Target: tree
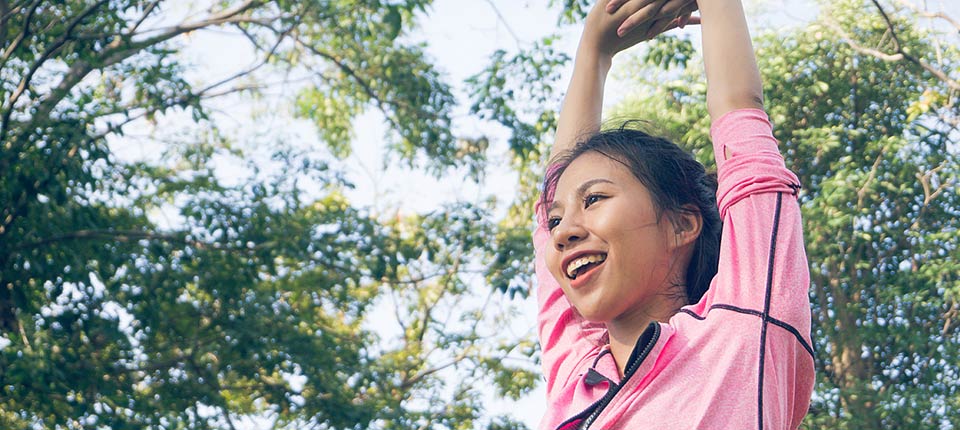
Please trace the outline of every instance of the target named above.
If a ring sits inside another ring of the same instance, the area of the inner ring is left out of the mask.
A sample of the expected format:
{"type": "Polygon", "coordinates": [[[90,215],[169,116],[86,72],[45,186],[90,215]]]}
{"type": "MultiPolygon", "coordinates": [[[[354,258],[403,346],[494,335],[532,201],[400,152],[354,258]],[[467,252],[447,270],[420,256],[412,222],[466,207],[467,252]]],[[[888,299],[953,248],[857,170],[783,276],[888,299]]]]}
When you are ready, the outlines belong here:
{"type": "Polygon", "coordinates": [[[537,381],[525,362],[511,364],[511,357],[534,354],[529,339],[505,336],[511,302],[483,281],[520,291],[514,278],[520,270],[491,244],[514,240],[517,230],[503,230],[493,218],[490,205],[457,203],[434,213],[390,217],[352,206],[342,192],[350,187],[337,165],[350,151],[352,119],[366,109],[380,110],[390,127],[390,145],[403,162],[439,174],[462,168],[482,174],[483,150],[451,133],[451,91],[417,45],[403,39],[430,1],[215,1],[188,11],[186,19],[170,23],[179,6],[176,2],[123,0],[67,1],[0,1],[0,146],[0,427],[13,429],[54,428],[236,428],[242,421],[263,420],[276,428],[523,428],[509,417],[490,418],[483,411],[480,386],[493,384],[503,396],[519,397],[537,381]],[[288,142],[260,143],[250,155],[210,116],[212,98],[258,96],[269,76],[307,76],[297,98],[297,114],[317,124],[317,137],[327,148],[299,147],[288,142]],[[258,61],[220,81],[200,85],[186,77],[188,68],[176,55],[188,33],[210,29],[244,34],[258,61]],[[159,159],[130,162],[116,157],[108,140],[145,121],[162,124],[165,114],[190,114],[197,128],[165,146],[159,159]],[[393,307],[399,329],[395,338],[382,339],[366,325],[372,314],[393,307]],[[253,173],[235,185],[216,173],[215,157],[237,158],[253,173]],[[156,212],[175,213],[173,225],[158,222],[156,212]]]}
{"type": "MultiPolygon", "coordinates": [[[[955,21],[943,12],[929,12],[904,2],[847,0],[820,3],[820,17],[806,26],[789,31],[765,32],[755,41],[764,82],[766,103],[788,165],[799,174],[804,187],[801,193],[808,257],[811,265],[814,330],[818,381],[807,423],[810,428],[866,429],[897,428],[954,428],[960,425],[960,333],[957,328],[960,197],[958,193],[958,75],[960,63],[955,21]],[[937,20],[928,27],[923,19],[937,20]]],[[[694,48],[688,40],[666,37],[653,44],[636,66],[643,95],[624,101],[617,114],[648,118],[660,132],[691,148],[703,162],[711,162],[701,66],[688,66],[694,48]]]]}
{"type": "MultiPolygon", "coordinates": [[[[508,130],[508,142],[453,134],[451,86],[408,35],[429,11],[429,0],[240,1],[208,3],[184,11],[182,2],[116,0],[0,1],[0,428],[235,428],[250,422],[277,428],[523,429],[512,417],[489,417],[479,386],[493,386],[501,397],[517,398],[536,384],[536,346],[528,335],[510,336],[511,297],[528,295],[532,284],[531,209],[556,115],[560,69],[570,61],[550,36],[518,52],[497,51],[488,67],[469,78],[470,114],[508,130]],[[370,108],[380,112],[389,126],[387,141],[399,163],[439,175],[464,174],[482,182],[489,152],[505,147],[519,179],[517,196],[478,202],[456,202],[432,213],[390,215],[351,204],[341,162],[350,155],[354,118],[370,108]],[[248,145],[216,120],[216,99],[255,105],[278,75],[297,93],[290,102],[297,116],[316,125],[315,141],[305,146],[274,130],[248,145]],[[190,67],[177,56],[191,33],[210,30],[241,34],[257,61],[233,74],[206,82],[188,77],[190,67]],[[172,114],[190,117],[192,125],[167,136],[159,157],[131,161],[117,156],[110,142],[145,123],[161,128],[172,114]],[[227,157],[251,173],[238,181],[224,179],[215,160],[227,157]],[[368,326],[375,317],[395,322],[396,333],[379,333],[368,326]],[[493,216],[498,204],[510,204],[505,218],[493,216]]],[[[821,18],[799,29],[763,34],[756,40],[769,110],[787,160],[804,182],[801,198],[811,270],[818,383],[807,425],[812,428],[956,428],[960,423],[958,308],[958,74],[957,17],[897,0],[845,0],[820,3],[821,18]]],[[[653,128],[712,164],[702,71],[690,40],[666,36],[648,44],[634,68],[643,95],[626,99],[613,117],[646,117],[653,128]]],[[[590,1],[552,1],[563,23],[581,21],[590,1]]]]}

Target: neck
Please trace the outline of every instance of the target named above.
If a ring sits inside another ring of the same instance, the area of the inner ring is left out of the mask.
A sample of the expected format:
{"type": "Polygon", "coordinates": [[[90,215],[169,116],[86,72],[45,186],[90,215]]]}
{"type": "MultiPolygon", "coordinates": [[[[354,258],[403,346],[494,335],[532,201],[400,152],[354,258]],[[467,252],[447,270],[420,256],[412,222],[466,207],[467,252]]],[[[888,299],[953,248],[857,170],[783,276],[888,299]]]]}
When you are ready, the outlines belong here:
{"type": "Polygon", "coordinates": [[[652,322],[667,322],[684,304],[683,299],[677,298],[663,297],[664,299],[659,306],[649,310],[639,310],[625,314],[607,323],[611,351],[616,361],[621,378],[624,376],[626,365],[640,336],[652,322]]]}
{"type": "Polygon", "coordinates": [[[680,280],[685,278],[679,268],[685,268],[689,263],[692,251],[692,245],[688,245],[679,251],[682,257],[678,260],[672,260],[668,276],[665,278],[659,294],[654,294],[644,305],[628,311],[610,321],[606,324],[610,340],[610,348],[616,362],[620,376],[624,376],[626,366],[632,352],[639,338],[651,322],[666,322],[686,304],[687,299],[685,289],[681,282],[671,282],[667,279],[680,280]]]}

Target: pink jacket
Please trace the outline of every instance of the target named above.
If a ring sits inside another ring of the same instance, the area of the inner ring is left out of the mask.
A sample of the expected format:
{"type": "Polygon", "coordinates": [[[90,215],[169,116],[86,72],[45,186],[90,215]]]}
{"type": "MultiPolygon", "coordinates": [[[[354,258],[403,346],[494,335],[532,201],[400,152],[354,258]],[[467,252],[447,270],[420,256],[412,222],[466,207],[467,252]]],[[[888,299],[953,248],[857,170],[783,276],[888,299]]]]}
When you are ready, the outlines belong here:
{"type": "Polygon", "coordinates": [[[762,110],[746,109],[728,113],[714,122],[711,131],[719,175],[718,203],[723,224],[719,269],[708,291],[698,303],[683,308],[666,323],[652,323],[637,342],[622,381],[607,343],[603,324],[587,322],[572,307],[545,265],[543,250],[553,243],[542,221],[534,234],[539,311],[538,324],[549,407],[540,429],[796,429],[808,410],[814,382],[814,368],[810,334],[809,274],[796,195],[799,179],[785,167],[766,114],[762,110]]]}

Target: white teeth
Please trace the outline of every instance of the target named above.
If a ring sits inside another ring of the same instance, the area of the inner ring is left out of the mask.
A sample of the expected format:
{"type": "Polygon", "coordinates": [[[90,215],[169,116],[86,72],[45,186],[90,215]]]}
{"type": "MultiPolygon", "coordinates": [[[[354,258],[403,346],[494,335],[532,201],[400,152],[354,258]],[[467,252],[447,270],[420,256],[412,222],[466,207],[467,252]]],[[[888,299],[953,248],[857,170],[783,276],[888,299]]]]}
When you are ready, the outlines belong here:
{"type": "Polygon", "coordinates": [[[591,263],[598,263],[604,261],[607,255],[601,254],[595,254],[578,258],[569,263],[566,269],[567,275],[571,278],[575,278],[578,270],[579,269],[584,266],[591,263]]]}

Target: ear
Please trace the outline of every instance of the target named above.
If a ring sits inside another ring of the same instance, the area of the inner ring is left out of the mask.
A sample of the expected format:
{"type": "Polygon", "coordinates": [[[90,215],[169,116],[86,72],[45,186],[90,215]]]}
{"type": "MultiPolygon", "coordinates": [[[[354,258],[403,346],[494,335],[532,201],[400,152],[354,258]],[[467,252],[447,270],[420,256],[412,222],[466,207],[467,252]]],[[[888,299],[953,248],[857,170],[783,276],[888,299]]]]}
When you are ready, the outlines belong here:
{"type": "Polygon", "coordinates": [[[684,206],[673,215],[672,220],[675,236],[675,245],[679,248],[694,243],[699,236],[702,229],[703,224],[701,215],[697,207],[690,204],[684,206]]]}

